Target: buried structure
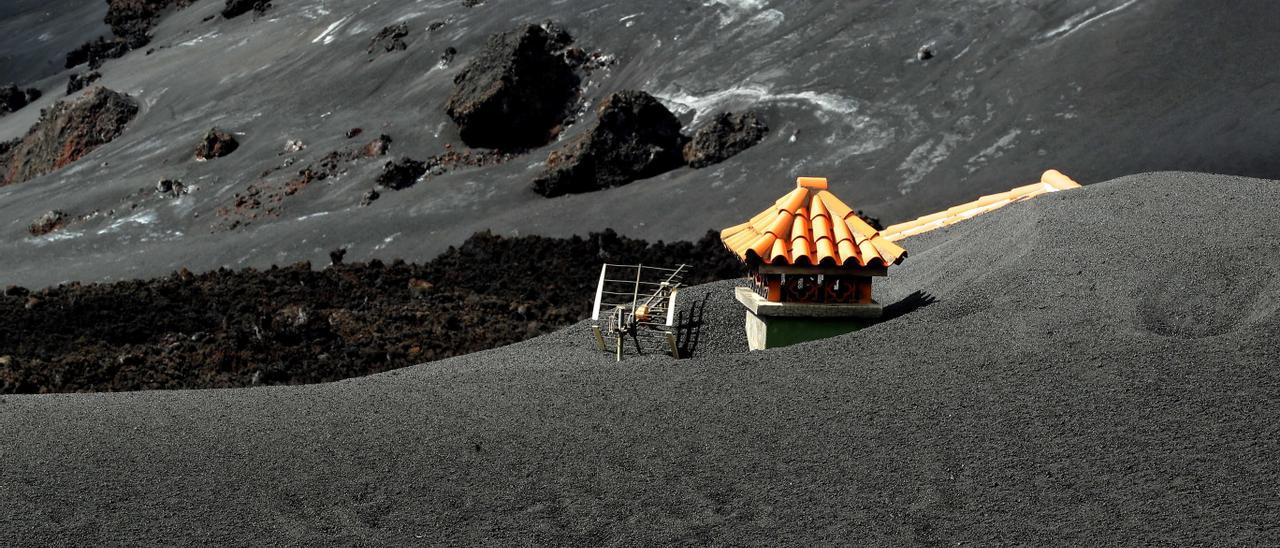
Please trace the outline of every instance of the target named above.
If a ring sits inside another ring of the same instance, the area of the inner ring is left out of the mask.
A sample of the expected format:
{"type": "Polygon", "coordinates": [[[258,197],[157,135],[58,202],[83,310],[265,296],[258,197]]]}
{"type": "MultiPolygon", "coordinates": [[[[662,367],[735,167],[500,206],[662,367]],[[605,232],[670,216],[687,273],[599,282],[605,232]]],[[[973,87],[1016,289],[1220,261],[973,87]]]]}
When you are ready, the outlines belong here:
{"type": "Polygon", "coordinates": [[[777,347],[828,337],[853,331],[880,317],[884,308],[872,298],[872,277],[886,275],[888,267],[902,262],[908,253],[858,217],[855,211],[828,190],[826,178],[799,177],[796,188],[745,223],[724,229],[721,233],[723,243],[747,265],[751,287],[737,287],[735,296],[746,308],[746,330],[751,350],[777,347]]]}
{"type": "Polygon", "coordinates": [[[893,242],[959,222],[1036,196],[1080,187],[1077,182],[1056,170],[1046,170],[1039,181],[985,197],[877,231],[827,189],[826,178],[798,177],[797,188],[745,223],[724,229],[721,233],[722,242],[747,265],[752,286],[735,288],[735,296],[746,308],[746,330],[750,350],[778,347],[848,333],[878,320],[884,308],[872,298],[872,277],[886,275],[889,266],[901,263],[908,252],[893,242]]]}

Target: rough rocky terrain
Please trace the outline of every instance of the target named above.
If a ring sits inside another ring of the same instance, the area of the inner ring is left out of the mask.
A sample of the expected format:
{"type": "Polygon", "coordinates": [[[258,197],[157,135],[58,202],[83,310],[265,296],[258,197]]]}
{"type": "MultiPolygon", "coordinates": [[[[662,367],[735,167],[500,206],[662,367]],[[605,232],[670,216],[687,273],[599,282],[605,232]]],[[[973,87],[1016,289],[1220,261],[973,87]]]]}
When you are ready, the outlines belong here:
{"type": "MultiPolygon", "coordinates": [[[[343,263],[341,251],[331,256],[332,266],[304,264],[263,270],[219,271],[196,274],[184,270],[162,278],[106,284],[71,284],[36,290],[12,286],[0,293],[0,394],[15,393],[211,388],[323,382],[355,377],[509,344],[550,332],[589,316],[600,262],[691,265],[690,283],[737,277],[741,268],[712,233],[695,243],[651,244],[606,233],[564,240],[536,237],[508,238],[482,233],[427,263],[343,263]]],[[[69,220],[63,212],[52,212],[37,222],[40,234],[50,232],[69,220]]]]}
{"type": "Polygon", "coordinates": [[[1153,173],[1040,197],[904,242],[912,257],[876,283],[876,298],[895,309],[895,318],[853,334],[778,350],[743,353],[742,308],[730,297],[731,281],[683,293],[685,310],[702,309],[695,357],[677,361],[663,355],[615,361],[594,349],[585,324],[506,347],[337,383],[227,390],[9,396],[1,399],[0,545],[50,545],[67,538],[106,544],[547,544],[554,545],[749,544],[982,545],[1273,545],[1279,543],[1280,411],[1280,243],[1274,227],[1280,182],[1182,173],[1153,173]]]}

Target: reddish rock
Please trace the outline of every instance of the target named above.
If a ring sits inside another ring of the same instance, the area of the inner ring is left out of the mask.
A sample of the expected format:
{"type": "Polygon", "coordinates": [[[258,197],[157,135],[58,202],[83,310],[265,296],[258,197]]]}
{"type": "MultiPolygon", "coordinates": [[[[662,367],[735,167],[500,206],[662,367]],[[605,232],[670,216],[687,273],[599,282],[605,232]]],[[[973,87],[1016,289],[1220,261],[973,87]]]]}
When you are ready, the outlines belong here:
{"type": "Polygon", "coordinates": [[[61,101],[43,112],[41,118],[20,141],[0,145],[0,186],[22,182],[58,169],[85,156],[95,149],[119,136],[138,111],[138,104],[127,96],[99,86],[75,101],[61,101]]]}
{"type": "Polygon", "coordinates": [[[238,141],[230,133],[213,128],[206,132],[197,146],[194,154],[196,161],[205,161],[226,156],[235,151],[239,145],[238,141]]]}

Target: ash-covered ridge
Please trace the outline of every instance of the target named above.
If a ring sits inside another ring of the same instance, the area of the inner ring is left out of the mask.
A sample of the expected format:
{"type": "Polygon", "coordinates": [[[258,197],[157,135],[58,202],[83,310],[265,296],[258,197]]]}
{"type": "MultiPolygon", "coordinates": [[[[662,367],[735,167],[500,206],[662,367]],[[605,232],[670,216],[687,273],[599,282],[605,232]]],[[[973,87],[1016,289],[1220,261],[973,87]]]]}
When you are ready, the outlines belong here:
{"type": "Polygon", "coordinates": [[[731,296],[733,281],[682,290],[682,311],[700,311],[700,343],[690,360],[648,356],[619,362],[595,348],[588,322],[515,345],[338,383],[225,390],[1,397],[0,430],[6,437],[0,485],[0,544],[52,544],[69,537],[110,544],[523,544],[569,545],[768,544],[780,538],[801,546],[854,538],[867,545],[1028,545],[1280,544],[1275,486],[1280,480],[1280,447],[1276,442],[1280,394],[1280,242],[1275,238],[1274,213],[1280,206],[1280,182],[1185,173],[1151,173],[1039,197],[905,242],[912,257],[876,283],[876,295],[897,317],[855,333],[775,350],[744,353],[743,308],[731,296]],[[1228,218],[1232,230],[1204,230],[1228,218]]]}

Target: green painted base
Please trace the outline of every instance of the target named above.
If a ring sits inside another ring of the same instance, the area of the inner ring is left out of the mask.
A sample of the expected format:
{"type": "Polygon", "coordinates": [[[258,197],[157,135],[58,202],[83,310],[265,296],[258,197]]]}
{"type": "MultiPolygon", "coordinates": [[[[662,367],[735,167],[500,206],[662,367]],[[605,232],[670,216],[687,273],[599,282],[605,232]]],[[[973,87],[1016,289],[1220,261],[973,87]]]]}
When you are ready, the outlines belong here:
{"type": "Polygon", "coordinates": [[[877,322],[875,318],[853,318],[845,317],[837,318],[805,317],[760,317],[749,311],[746,314],[746,329],[750,350],[757,350],[787,346],[803,342],[827,338],[852,332],[877,322]]]}

